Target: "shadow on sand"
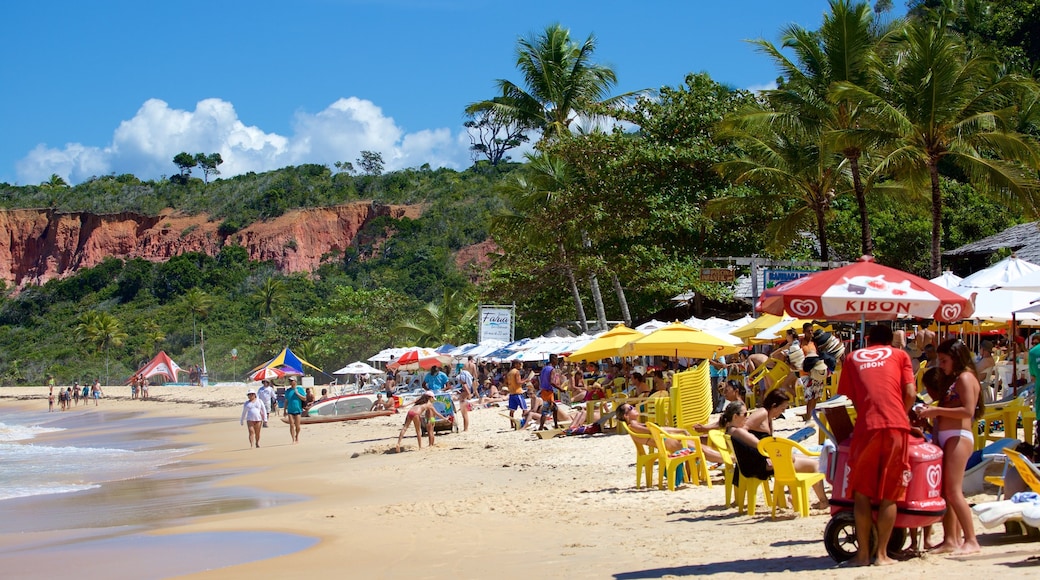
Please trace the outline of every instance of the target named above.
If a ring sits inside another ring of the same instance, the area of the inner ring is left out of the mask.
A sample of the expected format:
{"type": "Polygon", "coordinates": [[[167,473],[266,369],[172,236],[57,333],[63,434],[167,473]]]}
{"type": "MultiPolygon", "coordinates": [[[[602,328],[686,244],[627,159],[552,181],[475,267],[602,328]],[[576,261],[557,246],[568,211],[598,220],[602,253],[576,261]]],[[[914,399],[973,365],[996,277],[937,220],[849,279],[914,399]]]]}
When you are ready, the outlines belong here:
{"type": "Polygon", "coordinates": [[[740,573],[757,574],[765,572],[802,572],[826,570],[832,570],[835,566],[834,562],[826,555],[813,557],[805,556],[779,557],[775,558],[753,558],[742,560],[714,562],[706,564],[683,566],[662,567],[614,574],[614,578],[621,580],[629,580],[649,578],[660,578],[666,576],[689,576],[710,575],[724,573],[740,573]]]}

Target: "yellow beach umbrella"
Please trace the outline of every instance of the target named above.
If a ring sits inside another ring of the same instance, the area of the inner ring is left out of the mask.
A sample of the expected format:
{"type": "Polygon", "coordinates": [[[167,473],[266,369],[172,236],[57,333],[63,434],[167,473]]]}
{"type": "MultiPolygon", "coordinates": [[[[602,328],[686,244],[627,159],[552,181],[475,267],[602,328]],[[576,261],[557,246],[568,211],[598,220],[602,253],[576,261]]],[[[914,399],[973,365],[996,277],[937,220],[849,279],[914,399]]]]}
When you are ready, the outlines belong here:
{"type": "Polygon", "coordinates": [[[753,337],[763,330],[771,326],[780,322],[784,317],[767,313],[760,316],[747,324],[736,329],[729,333],[741,339],[748,339],[753,337]]]}
{"type": "Polygon", "coordinates": [[[678,322],[676,322],[659,329],[645,336],[632,341],[622,347],[620,354],[624,356],[667,356],[708,359],[716,354],[721,355],[733,354],[741,350],[740,346],[729,343],[723,339],[703,331],[698,330],[678,322]]]}
{"type": "Polygon", "coordinates": [[[642,332],[629,328],[622,323],[616,326],[564,358],[569,361],[579,361],[583,360],[596,361],[604,358],[620,356],[619,349],[632,340],[645,336],[642,332]]]}
{"type": "Polygon", "coordinates": [[[772,342],[785,337],[786,333],[788,329],[794,329],[800,335],[804,324],[813,322],[809,319],[803,319],[787,318],[763,330],[751,338],[751,341],[757,344],[760,343],[772,342]]]}

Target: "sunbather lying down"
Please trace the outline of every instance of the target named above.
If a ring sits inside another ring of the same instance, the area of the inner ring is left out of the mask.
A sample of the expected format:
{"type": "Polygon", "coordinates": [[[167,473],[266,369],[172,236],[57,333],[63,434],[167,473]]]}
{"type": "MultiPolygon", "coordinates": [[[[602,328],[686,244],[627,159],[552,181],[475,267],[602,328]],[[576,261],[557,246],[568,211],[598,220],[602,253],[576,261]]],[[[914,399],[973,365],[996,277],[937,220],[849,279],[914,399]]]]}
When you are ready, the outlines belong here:
{"type": "MultiPolygon", "coordinates": [[[[649,447],[655,447],[655,443],[646,425],[638,420],[640,411],[633,405],[625,403],[618,407],[617,416],[619,421],[624,421],[631,432],[637,435],[646,435],[645,442],[649,447]]],[[[712,463],[722,463],[723,459],[717,450],[706,445],[700,445],[706,460],[712,463]]],[[[683,446],[683,442],[676,439],[664,439],[666,449],[670,454],[679,451],[683,446]]],[[[688,436],[692,434],[683,429],[661,426],[665,432],[688,436]]]]}
{"type": "MultiPolygon", "coordinates": [[[[561,402],[554,403],[555,408],[554,425],[565,423],[572,425],[581,425],[585,420],[586,414],[584,409],[575,409],[561,402]]],[[[533,427],[538,425],[542,412],[542,407],[537,409],[529,410],[524,417],[525,427],[533,427]]]]}

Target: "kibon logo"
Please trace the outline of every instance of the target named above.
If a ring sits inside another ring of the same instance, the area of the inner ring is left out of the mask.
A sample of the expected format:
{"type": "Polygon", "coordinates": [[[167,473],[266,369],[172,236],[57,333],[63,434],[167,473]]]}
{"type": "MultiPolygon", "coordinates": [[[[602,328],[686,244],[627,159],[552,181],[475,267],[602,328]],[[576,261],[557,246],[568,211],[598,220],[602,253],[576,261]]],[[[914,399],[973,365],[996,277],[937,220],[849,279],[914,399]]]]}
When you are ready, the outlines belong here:
{"type": "Polygon", "coordinates": [[[819,311],[819,305],[815,300],[809,299],[794,299],[789,302],[788,309],[791,313],[799,317],[812,317],[819,311]]]}
{"type": "Polygon", "coordinates": [[[940,311],[940,314],[943,319],[949,321],[953,321],[960,320],[961,316],[962,308],[961,304],[949,304],[942,307],[940,311]]]}
{"type": "Polygon", "coordinates": [[[884,360],[892,356],[892,348],[887,347],[861,349],[853,351],[851,354],[852,361],[858,364],[876,363],[884,360]]]}
{"type": "Polygon", "coordinates": [[[927,481],[930,487],[934,489],[938,488],[942,478],[942,470],[940,465],[934,465],[928,467],[926,475],[927,481]]]}

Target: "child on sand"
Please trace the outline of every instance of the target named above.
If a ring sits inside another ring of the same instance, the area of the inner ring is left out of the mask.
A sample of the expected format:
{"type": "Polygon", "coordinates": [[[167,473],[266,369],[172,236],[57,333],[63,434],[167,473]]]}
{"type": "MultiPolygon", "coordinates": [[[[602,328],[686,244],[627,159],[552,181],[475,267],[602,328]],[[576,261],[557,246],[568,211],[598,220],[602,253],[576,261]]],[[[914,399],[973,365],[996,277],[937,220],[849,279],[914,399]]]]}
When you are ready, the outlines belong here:
{"type": "Polygon", "coordinates": [[[434,441],[433,416],[435,415],[442,419],[447,419],[434,408],[434,396],[431,391],[427,391],[414,402],[411,409],[407,412],[405,421],[399,434],[396,450],[400,454],[403,435],[410,425],[414,425],[416,433],[418,447],[421,449],[421,438],[422,422],[426,421],[429,440],[429,446],[434,446],[434,441]]]}

